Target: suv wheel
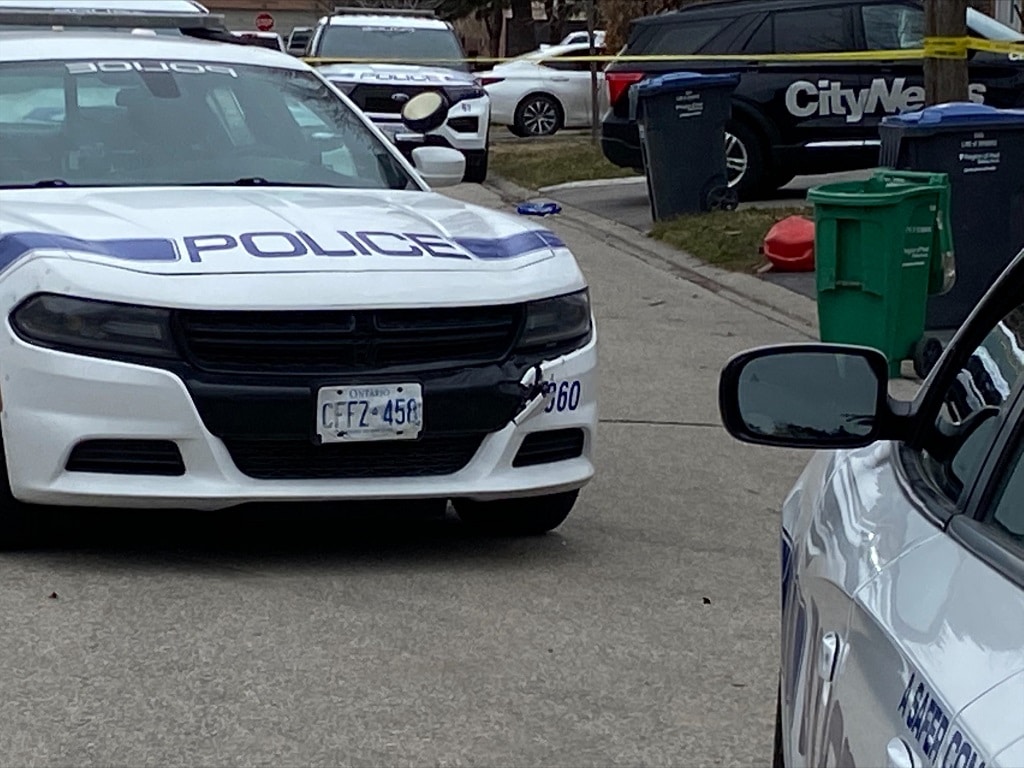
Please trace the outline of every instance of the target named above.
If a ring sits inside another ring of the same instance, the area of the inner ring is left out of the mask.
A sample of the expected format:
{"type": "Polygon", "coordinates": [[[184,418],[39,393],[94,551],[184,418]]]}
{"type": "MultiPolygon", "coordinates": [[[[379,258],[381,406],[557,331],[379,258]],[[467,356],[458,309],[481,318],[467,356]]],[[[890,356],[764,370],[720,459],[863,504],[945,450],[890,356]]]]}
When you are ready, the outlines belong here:
{"type": "Polygon", "coordinates": [[[521,136],[548,136],[552,135],[562,128],[564,123],[564,116],[560,103],[554,98],[544,94],[533,94],[523,99],[515,109],[513,132],[521,136]]]}
{"type": "Polygon", "coordinates": [[[532,536],[541,535],[555,529],[564,522],[574,505],[580,491],[576,490],[551,495],[482,502],[465,499],[453,500],[453,506],[461,521],[472,528],[490,534],[520,536],[532,536]]]}
{"type": "Polygon", "coordinates": [[[743,123],[731,121],[726,124],[725,147],[727,174],[729,186],[736,190],[741,199],[749,199],[764,191],[769,182],[764,147],[758,135],[743,123]]]}
{"type": "Polygon", "coordinates": [[[465,154],[466,160],[466,164],[463,181],[467,183],[483,183],[486,179],[488,174],[489,156],[488,148],[481,151],[467,151],[465,154]]]}
{"type": "Polygon", "coordinates": [[[28,532],[27,527],[28,511],[27,505],[13,497],[9,484],[5,455],[3,449],[3,443],[0,439],[0,551],[16,549],[26,543],[28,532]]]}

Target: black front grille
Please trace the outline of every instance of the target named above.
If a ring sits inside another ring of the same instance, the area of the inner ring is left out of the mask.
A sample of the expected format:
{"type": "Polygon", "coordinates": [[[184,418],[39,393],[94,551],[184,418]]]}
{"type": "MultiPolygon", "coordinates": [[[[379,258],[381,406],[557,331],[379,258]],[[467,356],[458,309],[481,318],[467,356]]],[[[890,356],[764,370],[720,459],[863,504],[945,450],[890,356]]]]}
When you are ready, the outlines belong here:
{"type": "Polygon", "coordinates": [[[571,429],[553,430],[530,433],[524,440],[513,462],[513,467],[523,467],[555,462],[576,458],[582,455],[584,444],[584,433],[582,429],[573,428],[571,429]]]}
{"type": "Polygon", "coordinates": [[[207,371],[277,373],[345,373],[407,368],[434,369],[501,361],[510,353],[521,323],[521,308],[513,306],[495,307],[410,310],[279,312],[228,312],[182,311],[177,318],[180,340],[189,359],[199,368],[207,371]]]}
{"type": "Polygon", "coordinates": [[[483,440],[483,435],[423,437],[417,440],[344,443],[319,445],[303,440],[226,440],[225,444],[237,468],[250,477],[258,479],[342,479],[438,476],[452,474],[462,469],[471,461],[483,440]]]}
{"type": "Polygon", "coordinates": [[[138,475],[180,476],[185,474],[185,468],[179,449],[174,442],[160,440],[104,439],[84,441],[75,446],[66,464],[66,470],[70,472],[87,472],[109,474],[138,475]]]}
{"type": "Polygon", "coordinates": [[[417,86],[397,86],[359,85],[352,90],[349,96],[364,112],[394,114],[400,114],[402,108],[408,99],[403,99],[400,94],[404,94],[410,98],[424,92],[438,90],[436,88],[417,86]]]}

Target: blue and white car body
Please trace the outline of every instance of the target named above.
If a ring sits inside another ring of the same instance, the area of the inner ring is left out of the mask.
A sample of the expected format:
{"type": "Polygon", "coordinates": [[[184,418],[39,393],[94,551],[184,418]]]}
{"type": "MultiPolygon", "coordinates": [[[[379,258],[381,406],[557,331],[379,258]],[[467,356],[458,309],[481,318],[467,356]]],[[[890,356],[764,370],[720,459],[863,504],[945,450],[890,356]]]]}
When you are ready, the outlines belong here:
{"type": "Polygon", "coordinates": [[[596,340],[583,275],[567,246],[537,223],[439,196],[367,118],[308,65],[283,53],[220,42],[70,30],[0,31],[0,373],[3,463],[0,504],[216,509],[253,501],[463,499],[476,502],[574,493],[594,475],[591,455],[596,422],[596,340]]]}
{"type": "Polygon", "coordinates": [[[783,504],[781,519],[781,653],[775,766],[891,766],[895,768],[1015,768],[1024,764],[1024,302],[1024,256],[1022,252],[954,339],[911,402],[886,393],[886,360],[872,349],[809,344],[754,350],[732,360],[722,375],[722,418],[733,435],[748,442],[793,447],[838,447],[815,454],[783,504]],[[855,380],[869,353],[880,383],[877,399],[865,376],[855,380]]]}

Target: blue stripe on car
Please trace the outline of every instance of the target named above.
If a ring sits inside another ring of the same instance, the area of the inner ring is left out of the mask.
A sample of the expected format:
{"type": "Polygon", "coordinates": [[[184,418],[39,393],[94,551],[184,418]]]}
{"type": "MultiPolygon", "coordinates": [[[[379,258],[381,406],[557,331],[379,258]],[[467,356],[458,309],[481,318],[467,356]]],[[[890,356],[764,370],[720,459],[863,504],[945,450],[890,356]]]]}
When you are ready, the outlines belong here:
{"type": "Polygon", "coordinates": [[[507,237],[494,239],[488,238],[454,238],[456,242],[479,259],[488,260],[508,259],[518,257],[539,249],[565,247],[565,243],[554,233],[544,230],[531,230],[507,237]]]}
{"type": "MultiPolygon", "coordinates": [[[[0,271],[4,270],[32,251],[40,249],[53,249],[89,253],[133,262],[174,262],[180,260],[179,248],[174,240],[166,238],[121,238],[92,240],[48,233],[30,232],[18,232],[0,236],[0,271]]],[[[565,243],[555,234],[546,230],[531,230],[500,238],[456,237],[451,240],[480,260],[504,260],[516,258],[544,249],[565,247],[565,243]]],[[[221,234],[208,237],[223,237],[221,234]]]]}
{"type": "Polygon", "coordinates": [[[172,262],[180,259],[177,247],[173,240],[160,238],[136,238],[89,240],[48,233],[22,232],[0,236],[0,270],[5,269],[31,251],[39,249],[60,249],[102,255],[123,260],[172,262]]]}

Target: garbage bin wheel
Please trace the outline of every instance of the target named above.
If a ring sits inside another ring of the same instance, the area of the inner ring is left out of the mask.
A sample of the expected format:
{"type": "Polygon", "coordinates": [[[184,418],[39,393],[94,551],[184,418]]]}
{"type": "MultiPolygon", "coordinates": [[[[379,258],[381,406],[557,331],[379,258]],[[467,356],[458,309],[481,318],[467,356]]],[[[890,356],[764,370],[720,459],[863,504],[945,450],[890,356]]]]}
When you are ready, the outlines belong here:
{"type": "Polygon", "coordinates": [[[725,210],[730,211],[735,210],[738,206],[738,196],[735,189],[727,186],[717,184],[710,187],[705,193],[704,199],[705,203],[705,210],[712,211],[725,210]]]}
{"type": "Polygon", "coordinates": [[[516,108],[514,115],[514,133],[525,137],[530,136],[551,136],[564,126],[564,113],[561,105],[555,97],[541,93],[529,95],[520,101],[516,108]]]}
{"type": "Polygon", "coordinates": [[[759,133],[745,123],[735,120],[731,120],[726,123],[725,147],[727,172],[730,187],[734,188],[742,200],[750,199],[765,191],[770,184],[768,180],[767,151],[763,140],[759,133]]]}
{"type": "Polygon", "coordinates": [[[942,343],[937,337],[925,335],[916,342],[913,352],[912,360],[915,373],[921,380],[925,379],[938,361],[944,351],[942,343]]]}

